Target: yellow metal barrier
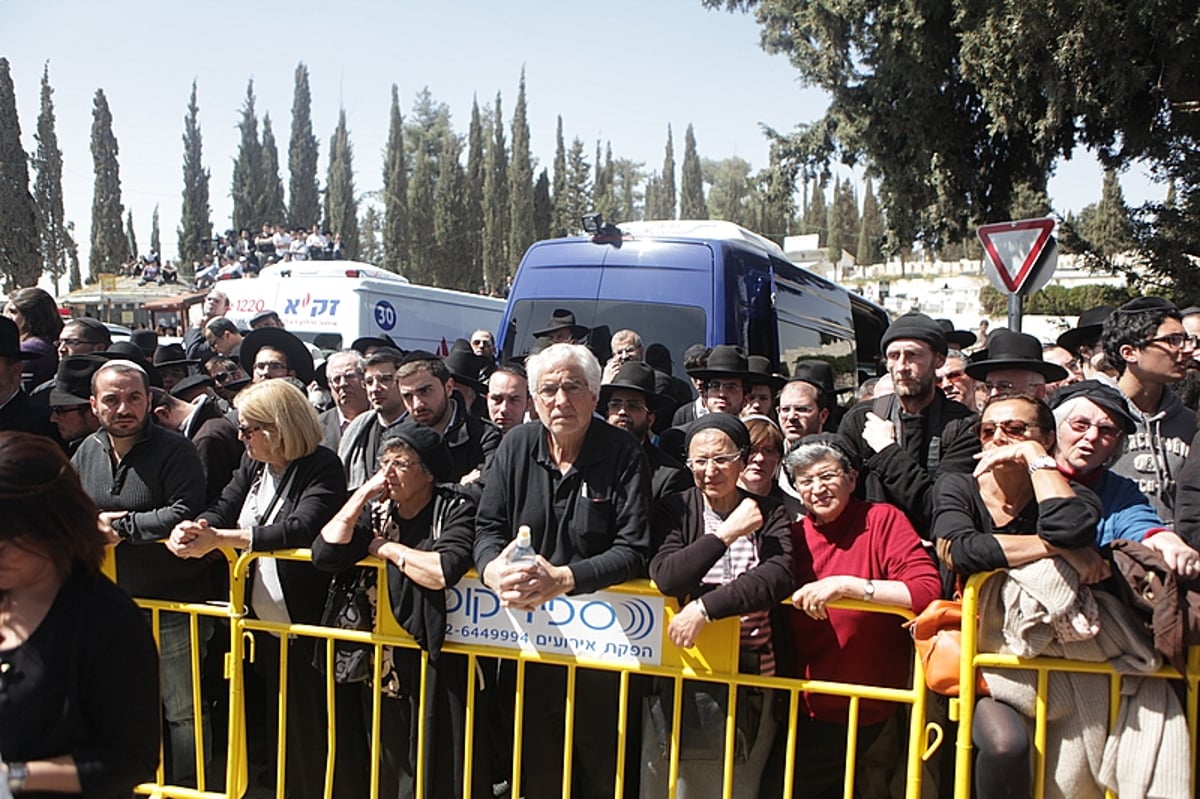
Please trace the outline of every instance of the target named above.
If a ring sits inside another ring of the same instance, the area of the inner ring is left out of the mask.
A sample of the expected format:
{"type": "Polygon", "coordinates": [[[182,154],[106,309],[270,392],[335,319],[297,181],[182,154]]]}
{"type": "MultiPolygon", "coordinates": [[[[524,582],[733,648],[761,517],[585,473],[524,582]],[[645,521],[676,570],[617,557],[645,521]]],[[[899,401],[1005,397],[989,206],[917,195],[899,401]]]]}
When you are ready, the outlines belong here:
{"type": "MultiPolygon", "coordinates": [[[[1107,675],[1110,679],[1109,702],[1109,728],[1116,722],[1122,677],[1110,664],[1048,657],[1025,658],[1009,655],[978,652],[978,637],[979,595],[985,582],[1003,571],[974,574],[968,581],[963,592],[962,656],[960,662],[960,697],[951,701],[951,719],[958,721],[955,774],[955,799],[969,799],[972,793],[973,744],[972,729],[977,692],[976,672],[980,667],[1021,669],[1037,671],[1036,708],[1032,746],[1034,758],[1033,799],[1043,799],[1045,792],[1047,748],[1047,714],[1049,674],[1058,672],[1107,675]]],[[[1151,674],[1140,674],[1138,678],[1185,679],[1187,684],[1186,716],[1190,743],[1192,792],[1195,796],[1198,684],[1200,680],[1200,646],[1189,649],[1186,675],[1182,675],[1174,668],[1166,666],[1151,674]]],[[[1116,795],[1109,791],[1105,795],[1111,799],[1116,795]]]]}
{"type": "MultiPolygon", "coordinates": [[[[727,686],[729,699],[725,718],[723,795],[732,796],[738,690],[740,686],[782,692],[788,708],[784,795],[792,796],[795,777],[795,750],[802,692],[848,697],[849,703],[844,796],[853,796],[860,700],[878,700],[909,706],[905,768],[905,797],[920,799],[923,763],[941,745],[942,731],[935,725],[926,726],[926,694],[921,663],[914,655],[912,681],[906,689],[738,673],[739,622],[732,618],[707,625],[692,648],[680,651],[664,635],[676,608],[645,580],[614,587],[607,593],[664,604],[656,663],[631,661],[618,647],[568,654],[504,646],[481,637],[479,643],[447,640],[442,651],[467,658],[463,775],[464,796],[469,796],[477,763],[473,747],[478,716],[476,701],[480,659],[513,662],[517,677],[513,717],[512,768],[508,776],[512,796],[520,796],[523,704],[526,697],[525,668],[530,663],[558,665],[566,669],[566,724],[562,742],[563,797],[570,797],[577,669],[605,671],[619,674],[617,770],[612,796],[623,797],[630,774],[623,743],[630,724],[641,724],[641,708],[630,707],[630,679],[635,676],[663,677],[673,682],[669,771],[670,798],[674,797],[679,766],[682,687],[687,680],[727,686]]],[[[197,789],[166,785],[161,765],[157,781],[139,787],[138,792],[154,796],[208,799],[243,797],[248,787],[244,661],[253,660],[256,633],[368,644],[374,653],[372,685],[380,685],[383,646],[416,649],[416,642],[401,628],[390,611],[384,562],[369,557],[358,565],[379,569],[377,622],[370,632],[264,621],[249,617],[246,592],[252,564],[258,559],[308,560],[308,550],[226,553],[230,571],[229,603],[193,604],[139,600],[155,619],[163,612],[191,614],[194,675],[200,672],[195,643],[198,616],[226,618],[230,624],[229,650],[224,670],[229,700],[228,749],[224,791],[207,790],[201,767],[197,789]]],[[[280,646],[280,681],[275,796],[284,797],[286,780],[289,647],[280,646]]],[[[326,712],[330,720],[323,796],[333,795],[334,755],[339,745],[335,714],[333,646],[325,646],[326,712]]],[[[370,737],[370,799],[378,797],[380,760],[381,694],[376,689],[371,700],[370,737]]],[[[424,795],[427,739],[423,725],[417,724],[415,795],[424,795]]],[[[912,613],[871,603],[843,600],[830,607],[896,615],[898,624],[912,613]]],[[[426,693],[421,689],[417,714],[425,714],[426,693]]],[[[429,663],[422,653],[421,676],[423,687],[429,663]]],[[[195,707],[199,709],[199,680],[193,680],[195,707]]],[[[198,766],[205,759],[202,745],[197,747],[198,766]]]]}

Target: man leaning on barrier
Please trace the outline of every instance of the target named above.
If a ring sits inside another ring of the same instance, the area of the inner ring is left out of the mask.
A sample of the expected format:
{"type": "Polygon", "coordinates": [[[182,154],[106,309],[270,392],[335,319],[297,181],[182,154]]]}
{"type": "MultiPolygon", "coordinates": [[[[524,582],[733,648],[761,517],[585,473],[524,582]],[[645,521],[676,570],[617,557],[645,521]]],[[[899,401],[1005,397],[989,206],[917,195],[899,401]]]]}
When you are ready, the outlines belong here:
{"type": "MultiPolygon", "coordinates": [[[[484,476],[484,487],[477,520],[475,560],[483,580],[508,607],[532,612],[560,595],[592,592],[643,575],[650,544],[647,527],[650,490],[649,472],[639,442],[625,431],[594,421],[602,370],[587,347],[556,343],[529,359],[527,366],[539,422],[514,428],[504,438],[484,476]],[[529,525],[536,560],[517,563],[507,562],[518,526],[529,525]]],[[[618,675],[614,672],[580,670],[576,677],[574,717],[581,720],[574,732],[572,797],[611,796],[615,779],[618,675]]],[[[522,791],[526,797],[561,796],[566,669],[530,663],[525,678],[522,791]]]]}

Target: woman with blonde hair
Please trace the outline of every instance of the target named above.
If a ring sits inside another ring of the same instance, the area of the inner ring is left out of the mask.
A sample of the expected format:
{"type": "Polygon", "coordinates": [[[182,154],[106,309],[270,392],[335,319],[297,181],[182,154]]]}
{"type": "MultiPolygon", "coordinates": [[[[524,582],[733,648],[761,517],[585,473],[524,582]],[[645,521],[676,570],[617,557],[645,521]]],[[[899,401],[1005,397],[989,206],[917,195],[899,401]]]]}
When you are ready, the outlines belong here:
{"type": "MultiPolygon", "coordinates": [[[[336,454],[321,445],[322,433],[316,412],[301,391],[283,379],[271,379],[250,385],[237,395],[238,431],[247,448],[241,464],[217,502],[194,521],[180,523],[172,533],[168,546],[178,557],[202,557],[221,546],[260,551],[311,547],[319,532],[341,507],[346,493],[344,470],[336,454]]],[[[325,680],[312,666],[314,638],[289,636],[288,692],[305,700],[290,703],[288,715],[288,795],[294,797],[321,796],[326,753],[325,680]]],[[[248,604],[256,618],[279,623],[319,624],[331,577],[308,562],[264,560],[258,560],[250,582],[248,604]]],[[[267,695],[275,702],[280,695],[278,659],[279,639],[272,635],[257,635],[258,661],[268,682],[267,695]]],[[[278,717],[275,708],[268,709],[269,725],[278,717]]]]}

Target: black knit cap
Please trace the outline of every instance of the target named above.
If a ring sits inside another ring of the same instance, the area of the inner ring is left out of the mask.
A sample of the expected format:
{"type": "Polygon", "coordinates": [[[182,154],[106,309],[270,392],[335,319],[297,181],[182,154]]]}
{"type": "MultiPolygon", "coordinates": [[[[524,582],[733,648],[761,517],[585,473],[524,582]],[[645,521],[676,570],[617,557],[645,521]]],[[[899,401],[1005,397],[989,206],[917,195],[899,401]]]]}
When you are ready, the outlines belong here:
{"type": "Polygon", "coordinates": [[[413,421],[409,421],[395,426],[386,431],[381,442],[381,453],[383,444],[390,439],[395,438],[400,439],[418,454],[436,482],[450,482],[453,476],[454,466],[448,447],[440,433],[430,427],[413,421]]]}
{"type": "Polygon", "coordinates": [[[748,451],[751,445],[750,435],[744,423],[737,417],[731,414],[717,412],[707,414],[689,425],[684,444],[684,451],[688,452],[692,440],[697,434],[703,431],[713,429],[721,431],[730,437],[738,451],[744,453],[748,451]]]}
{"type": "Polygon", "coordinates": [[[948,353],[948,345],[941,325],[925,314],[913,312],[901,316],[892,322],[883,335],[880,346],[884,351],[894,340],[909,339],[921,341],[929,344],[934,351],[944,355],[948,353]]]}

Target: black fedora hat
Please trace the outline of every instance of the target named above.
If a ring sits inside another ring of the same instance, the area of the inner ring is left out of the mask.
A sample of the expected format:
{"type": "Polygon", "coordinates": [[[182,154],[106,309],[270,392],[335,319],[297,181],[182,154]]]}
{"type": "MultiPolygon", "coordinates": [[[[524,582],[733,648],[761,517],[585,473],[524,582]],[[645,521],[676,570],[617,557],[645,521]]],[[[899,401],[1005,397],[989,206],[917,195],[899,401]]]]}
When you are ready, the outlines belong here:
{"type": "Polygon", "coordinates": [[[486,393],[486,387],[479,378],[480,374],[486,363],[486,358],[476,355],[469,348],[465,351],[459,349],[453,350],[442,360],[456,384],[469,386],[478,394],[486,393]]]}
{"type": "Polygon", "coordinates": [[[43,353],[23,352],[20,348],[20,335],[18,325],[7,317],[0,316],[0,353],[0,357],[8,358],[16,360],[34,360],[43,357],[43,353]]]}
{"type": "Polygon", "coordinates": [[[150,385],[161,388],[163,384],[161,373],[153,366],[139,347],[130,341],[114,342],[104,351],[104,355],[111,359],[120,359],[132,361],[144,370],[148,377],[150,385]]]}
{"type": "Polygon", "coordinates": [[[626,361],[618,369],[611,383],[601,384],[599,396],[599,406],[605,406],[615,390],[628,390],[642,394],[650,411],[657,413],[665,402],[673,402],[672,398],[662,396],[657,389],[657,373],[650,365],[643,361],[626,361]]]}
{"type": "Polygon", "coordinates": [[[750,355],[747,359],[747,365],[750,376],[747,381],[750,385],[769,385],[773,392],[778,392],[786,382],[786,378],[772,371],[770,359],[760,355],[750,355]]]}
{"type": "Polygon", "coordinates": [[[305,385],[313,381],[314,368],[312,354],[302,340],[283,328],[265,327],[250,331],[243,339],[240,350],[240,361],[248,370],[252,370],[259,350],[266,347],[278,350],[287,358],[290,369],[294,371],[298,379],[305,385]]]}
{"type": "Polygon", "coordinates": [[[702,380],[726,377],[738,377],[744,381],[750,378],[749,366],[747,357],[740,348],[734,345],[719,345],[712,348],[710,352],[705,366],[688,370],[688,376],[702,380]]]}
{"type": "Polygon", "coordinates": [[[531,333],[535,337],[543,337],[565,328],[570,328],[572,338],[576,340],[583,339],[589,333],[589,328],[576,323],[576,319],[574,313],[567,309],[558,308],[553,311],[546,327],[531,333]]]}
{"type": "Polygon", "coordinates": [[[965,369],[968,375],[977,380],[985,380],[990,372],[1005,369],[1019,369],[1037,372],[1045,377],[1048,382],[1063,380],[1068,376],[1067,370],[1059,365],[1044,361],[1042,344],[1034,336],[1010,330],[998,330],[989,336],[987,352],[989,356],[984,360],[968,364],[965,369]]]}
{"type": "Polygon", "coordinates": [[[152,363],[156,368],[167,367],[187,367],[200,364],[199,360],[187,358],[182,344],[174,343],[157,346],[153,354],[152,363]]]}
{"type": "Polygon", "coordinates": [[[382,334],[379,336],[373,336],[361,337],[353,341],[350,348],[366,356],[368,348],[389,348],[398,350],[403,353],[390,336],[386,334],[382,334]]]}
{"type": "Polygon", "coordinates": [[[198,389],[206,389],[215,385],[215,381],[210,375],[204,374],[195,374],[185,377],[173,386],[169,393],[173,396],[186,401],[190,401],[196,394],[198,389]]]}
{"type": "Polygon", "coordinates": [[[952,320],[939,318],[935,320],[942,327],[947,345],[953,348],[961,350],[971,346],[977,341],[977,336],[973,333],[969,331],[955,329],[952,320]]]}
{"type": "Polygon", "coordinates": [[[91,381],[94,374],[108,359],[97,355],[85,354],[64,357],[60,362],[50,390],[49,401],[51,406],[75,406],[88,403],[91,395],[91,381]]]}
{"type": "Polygon", "coordinates": [[[1136,422],[1129,410],[1124,396],[1114,387],[1096,379],[1088,379],[1064,386],[1054,393],[1051,403],[1051,408],[1056,409],[1070,400],[1082,396],[1100,407],[1121,426],[1125,433],[1130,434],[1136,430],[1136,422]]]}
{"type": "Polygon", "coordinates": [[[149,329],[139,329],[131,332],[129,340],[141,350],[147,360],[152,358],[158,345],[158,336],[156,331],[149,329]]]}
{"type": "Polygon", "coordinates": [[[1079,317],[1075,327],[1062,333],[1056,340],[1057,345],[1077,355],[1079,346],[1090,341],[1097,341],[1101,335],[1104,321],[1110,316],[1115,309],[1113,305],[1102,305],[1084,311],[1079,317]]]}
{"type": "Polygon", "coordinates": [[[837,388],[835,384],[835,373],[832,367],[827,361],[816,359],[807,359],[796,361],[791,380],[806,382],[818,388],[825,394],[831,396],[838,393],[853,391],[852,387],[837,388]]]}

